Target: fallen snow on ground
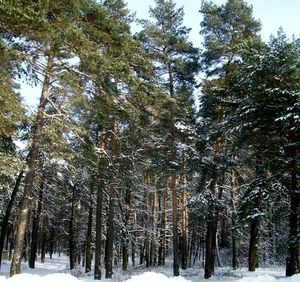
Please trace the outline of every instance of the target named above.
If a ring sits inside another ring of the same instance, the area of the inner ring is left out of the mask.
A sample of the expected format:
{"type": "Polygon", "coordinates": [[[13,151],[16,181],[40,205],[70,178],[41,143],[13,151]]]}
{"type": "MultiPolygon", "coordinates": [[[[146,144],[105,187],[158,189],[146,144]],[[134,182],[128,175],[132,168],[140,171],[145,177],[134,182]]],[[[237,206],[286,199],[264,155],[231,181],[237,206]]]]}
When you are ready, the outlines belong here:
{"type": "MultiPolygon", "coordinates": [[[[128,271],[124,272],[117,268],[114,269],[113,280],[104,279],[100,280],[103,282],[173,282],[236,282],[300,282],[300,274],[287,278],[284,277],[285,271],[283,267],[258,268],[256,272],[248,272],[246,268],[242,268],[234,271],[229,268],[217,268],[215,276],[207,280],[203,278],[204,274],[203,269],[199,267],[182,271],[180,277],[172,277],[172,268],[170,264],[169,267],[163,268],[162,267],[147,269],[147,273],[142,267],[130,268],[128,271]]],[[[30,269],[25,262],[22,265],[22,274],[9,278],[9,274],[10,262],[6,261],[3,262],[0,273],[0,282],[96,282],[93,278],[93,273],[84,274],[84,269],[80,267],[70,273],[68,259],[66,256],[54,256],[51,261],[48,257],[44,265],[37,260],[35,269],[30,269]]]]}
{"type": "Polygon", "coordinates": [[[169,278],[161,273],[149,272],[142,273],[144,274],[134,276],[128,280],[125,281],[128,282],[186,282],[189,280],[187,280],[182,277],[173,277],[169,278]]]}

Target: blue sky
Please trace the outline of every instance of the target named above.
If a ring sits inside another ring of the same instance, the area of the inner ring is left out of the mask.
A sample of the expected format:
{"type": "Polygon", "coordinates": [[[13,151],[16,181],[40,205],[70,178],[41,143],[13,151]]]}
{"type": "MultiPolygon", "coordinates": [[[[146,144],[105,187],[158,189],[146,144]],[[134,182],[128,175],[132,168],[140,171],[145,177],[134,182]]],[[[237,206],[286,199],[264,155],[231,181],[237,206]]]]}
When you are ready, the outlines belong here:
{"type": "MultiPolygon", "coordinates": [[[[281,25],[286,34],[290,37],[294,34],[298,38],[300,34],[300,0],[246,0],[247,3],[253,6],[253,14],[256,19],[260,19],[262,25],[262,29],[261,33],[262,37],[265,41],[268,41],[271,34],[276,34],[281,25]]],[[[195,46],[200,47],[201,45],[201,39],[199,35],[199,26],[201,18],[199,11],[201,4],[201,0],[172,0],[176,3],[177,7],[184,7],[185,15],[185,26],[193,29],[190,34],[190,38],[193,42],[195,46]]],[[[147,18],[148,14],[149,6],[155,6],[154,0],[127,0],[128,8],[133,12],[137,12],[136,16],[139,18],[147,18]]],[[[212,0],[212,2],[218,5],[226,3],[226,0],[212,0]]]]}

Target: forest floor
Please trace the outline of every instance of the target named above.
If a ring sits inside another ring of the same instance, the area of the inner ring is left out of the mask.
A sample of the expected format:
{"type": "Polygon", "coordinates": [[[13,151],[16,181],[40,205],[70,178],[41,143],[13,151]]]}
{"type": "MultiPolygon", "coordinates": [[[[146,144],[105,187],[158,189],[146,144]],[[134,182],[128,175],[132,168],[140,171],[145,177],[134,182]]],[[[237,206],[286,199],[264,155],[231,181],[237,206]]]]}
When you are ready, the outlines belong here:
{"type": "MultiPolygon", "coordinates": [[[[102,281],[121,282],[121,281],[134,282],[196,282],[205,281],[214,282],[218,281],[227,282],[300,282],[300,274],[287,278],[284,277],[285,273],[284,267],[259,268],[254,272],[248,272],[245,267],[234,271],[229,268],[217,268],[215,276],[208,280],[203,279],[203,269],[196,268],[183,271],[181,271],[181,277],[172,277],[172,272],[171,267],[167,268],[158,267],[151,269],[136,267],[123,272],[116,267],[112,280],[101,279],[102,281]]],[[[23,263],[22,268],[22,274],[13,276],[14,277],[8,279],[9,275],[10,261],[3,261],[0,273],[0,282],[90,282],[95,281],[92,274],[85,274],[83,268],[79,267],[75,270],[71,272],[68,269],[68,258],[65,256],[53,256],[53,260],[47,259],[45,263],[36,262],[36,269],[30,269],[26,263],[23,263]]]]}

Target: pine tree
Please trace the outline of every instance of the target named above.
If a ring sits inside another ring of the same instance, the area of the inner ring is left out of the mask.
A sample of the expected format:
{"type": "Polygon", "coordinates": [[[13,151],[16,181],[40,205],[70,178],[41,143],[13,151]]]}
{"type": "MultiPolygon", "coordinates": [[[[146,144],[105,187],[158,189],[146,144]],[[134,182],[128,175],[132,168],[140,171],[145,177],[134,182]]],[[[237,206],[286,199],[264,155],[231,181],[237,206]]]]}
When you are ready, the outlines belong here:
{"type": "MultiPolygon", "coordinates": [[[[224,123],[227,108],[230,101],[230,85],[229,80],[236,70],[236,66],[240,60],[242,44],[248,40],[257,37],[257,33],[260,29],[260,24],[252,16],[252,7],[248,6],[243,0],[228,0],[225,5],[218,6],[210,2],[203,2],[200,12],[204,15],[201,24],[201,33],[204,37],[203,66],[208,78],[213,77],[214,78],[204,81],[202,102],[204,104],[201,110],[204,116],[210,116],[215,131],[211,135],[214,148],[213,157],[213,161],[211,169],[211,177],[209,186],[210,192],[213,198],[222,197],[222,188],[217,192],[218,183],[222,187],[222,178],[218,160],[222,159],[224,136],[220,129],[220,125],[224,123]]],[[[205,278],[210,278],[214,273],[215,247],[218,217],[218,209],[215,203],[212,202],[210,206],[211,213],[210,216],[211,220],[207,223],[206,245],[205,278]]]]}
{"type": "Polygon", "coordinates": [[[181,169],[178,153],[179,132],[178,127],[182,125],[187,127],[191,126],[185,122],[190,122],[187,117],[192,117],[193,108],[186,105],[192,100],[193,87],[195,83],[195,76],[198,70],[198,51],[188,40],[188,29],[182,25],[183,21],[183,8],[176,9],[175,3],[171,1],[157,0],[155,7],[151,7],[149,13],[154,22],[146,21],[142,21],[144,29],[138,34],[138,38],[144,43],[145,48],[156,67],[156,76],[158,81],[165,96],[165,102],[162,106],[161,119],[161,124],[166,135],[168,136],[165,145],[167,157],[165,160],[168,168],[164,168],[169,179],[169,185],[172,195],[173,231],[173,270],[174,276],[179,276],[179,244],[178,221],[178,194],[177,190],[178,184],[178,173],[181,169]],[[185,111],[180,113],[179,105],[185,105],[185,111]]]}

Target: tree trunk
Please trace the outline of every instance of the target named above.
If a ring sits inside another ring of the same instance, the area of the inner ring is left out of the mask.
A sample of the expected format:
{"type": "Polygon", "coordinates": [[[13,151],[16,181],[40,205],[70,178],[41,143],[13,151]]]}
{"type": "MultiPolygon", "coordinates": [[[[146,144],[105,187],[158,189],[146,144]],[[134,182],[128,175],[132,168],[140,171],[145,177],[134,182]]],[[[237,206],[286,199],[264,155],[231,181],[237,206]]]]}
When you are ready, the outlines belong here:
{"type": "Polygon", "coordinates": [[[100,177],[97,192],[96,216],[96,231],[95,254],[95,258],[94,279],[97,280],[101,280],[101,260],[102,238],[102,214],[103,200],[104,180],[104,176],[103,171],[105,163],[105,158],[104,151],[105,153],[107,143],[106,138],[106,128],[102,127],[101,138],[101,143],[100,147],[102,155],[100,156],[99,165],[99,171],[100,177]]]}
{"type": "Polygon", "coordinates": [[[122,270],[125,271],[127,270],[128,266],[128,242],[126,239],[122,244],[122,270]]]}
{"type": "Polygon", "coordinates": [[[23,169],[22,169],[18,176],[13,190],[9,201],[7,206],[5,214],[1,224],[0,243],[0,269],[1,267],[2,257],[1,253],[2,254],[4,246],[5,239],[6,237],[9,224],[9,220],[11,213],[12,208],[18,191],[20,186],[21,181],[23,177],[24,172],[23,169]]]}
{"type": "Polygon", "coordinates": [[[47,231],[48,219],[46,215],[44,215],[43,218],[42,236],[41,241],[41,263],[45,263],[46,244],[47,240],[47,231]]]}
{"type": "Polygon", "coordinates": [[[232,170],[231,175],[231,193],[232,211],[233,209],[231,221],[232,223],[231,237],[232,241],[232,267],[234,270],[238,268],[239,267],[238,254],[237,242],[236,221],[236,216],[237,212],[236,207],[236,181],[235,174],[234,170],[232,170]]]}
{"type": "MultiPolygon", "coordinates": [[[[114,208],[115,186],[115,181],[112,170],[110,173],[109,186],[109,200],[107,226],[106,249],[105,267],[106,271],[105,278],[110,279],[112,278],[113,270],[113,257],[114,235],[114,208]]],[[[115,114],[113,121],[112,131],[111,144],[112,144],[111,148],[111,152],[112,158],[115,156],[117,147],[117,130],[118,120],[116,115],[115,114]]]]}
{"type": "Polygon", "coordinates": [[[55,241],[55,229],[53,225],[51,225],[49,232],[49,258],[52,259],[54,251],[55,241]]]}
{"type": "Polygon", "coordinates": [[[183,189],[182,194],[181,200],[182,208],[181,220],[182,230],[182,258],[181,260],[182,264],[182,268],[183,270],[187,269],[188,263],[188,256],[189,258],[188,251],[188,215],[187,200],[186,181],[187,183],[186,177],[184,174],[181,179],[182,189],[183,189]]]}
{"type": "MultiPolygon", "coordinates": [[[[205,269],[204,278],[207,279],[214,275],[215,250],[216,244],[216,237],[218,218],[218,213],[216,210],[215,203],[210,203],[210,213],[211,219],[207,226],[206,240],[205,269]]],[[[216,195],[217,175],[217,164],[215,163],[212,168],[211,180],[210,183],[209,188],[212,195],[216,195]]],[[[214,162],[219,154],[222,150],[222,137],[218,136],[215,141],[214,162]]],[[[219,108],[219,113],[218,122],[221,123],[224,121],[225,112],[225,108],[222,103],[219,108]]],[[[222,189],[219,192],[219,199],[222,195],[222,189]]]]}
{"type": "MultiPolygon", "coordinates": [[[[204,278],[207,279],[213,276],[214,275],[215,253],[216,243],[217,221],[217,214],[215,206],[215,203],[210,203],[209,212],[209,214],[210,218],[208,223],[207,224],[206,239],[205,250],[206,250],[205,255],[205,269],[204,278]]],[[[213,195],[217,194],[216,193],[216,184],[217,178],[216,165],[214,165],[212,172],[211,182],[210,183],[210,187],[209,187],[212,194],[213,195]]]]}
{"type": "Polygon", "coordinates": [[[297,140],[295,130],[295,123],[293,117],[290,121],[290,138],[291,146],[290,150],[291,160],[291,166],[290,170],[291,180],[291,196],[289,226],[290,231],[289,236],[289,245],[287,262],[286,267],[286,276],[291,276],[299,272],[300,268],[298,254],[298,222],[297,209],[299,206],[300,196],[299,191],[297,188],[297,147],[296,149],[297,140]]]}
{"type": "Polygon", "coordinates": [[[167,185],[165,185],[165,190],[164,188],[162,203],[161,214],[161,218],[160,237],[159,256],[158,261],[158,265],[161,266],[165,266],[166,252],[166,230],[167,226],[166,222],[167,220],[167,216],[166,212],[167,206],[168,194],[167,185]]]}
{"type": "Polygon", "coordinates": [[[125,203],[124,222],[124,228],[126,229],[124,233],[123,235],[122,244],[122,270],[125,271],[126,271],[128,267],[129,253],[128,249],[129,247],[129,242],[127,234],[127,230],[130,217],[131,205],[131,192],[129,187],[126,187],[125,190],[125,203]]]}
{"type": "Polygon", "coordinates": [[[173,224],[173,275],[175,276],[179,276],[179,251],[178,232],[178,225],[177,206],[177,200],[176,181],[176,174],[174,171],[171,176],[171,183],[170,183],[172,194],[172,204],[173,224]]]}
{"type": "Polygon", "coordinates": [[[151,185],[153,189],[151,192],[150,197],[150,206],[151,210],[150,225],[151,231],[150,238],[150,255],[149,253],[150,259],[150,266],[154,266],[156,258],[156,253],[155,255],[156,247],[155,249],[156,229],[156,208],[157,204],[156,181],[156,175],[154,174],[152,174],[151,179],[151,185]]]}
{"type": "Polygon", "coordinates": [[[37,114],[36,123],[31,149],[29,154],[28,167],[28,171],[25,180],[25,184],[22,202],[19,211],[19,215],[17,225],[17,232],[15,240],[15,245],[13,257],[10,272],[10,276],[21,273],[21,261],[23,250],[23,246],[25,233],[27,226],[28,216],[30,204],[30,198],[32,191],[34,178],[35,174],[36,164],[38,157],[40,143],[44,121],[44,113],[47,100],[49,94],[50,82],[52,71],[52,58],[50,55],[48,58],[47,66],[44,79],[43,87],[37,114]]]}
{"type": "Polygon", "coordinates": [[[74,224],[75,212],[76,190],[76,186],[74,185],[72,185],[72,194],[71,207],[69,223],[69,254],[70,270],[74,269],[75,265],[75,245],[74,224]]]}
{"type": "Polygon", "coordinates": [[[258,263],[258,246],[259,242],[258,238],[259,234],[259,229],[260,221],[258,217],[255,217],[255,218],[251,220],[250,233],[249,255],[248,267],[249,271],[255,271],[256,268],[258,263]]]}
{"type": "Polygon", "coordinates": [[[109,209],[107,223],[107,228],[106,247],[105,268],[106,272],[105,277],[107,279],[111,279],[112,277],[113,269],[112,271],[113,265],[113,255],[114,235],[114,221],[113,223],[114,217],[114,188],[115,190],[114,180],[113,176],[111,176],[109,182],[109,209]]]}
{"type": "Polygon", "coordinates": [[[205,251],[206,249],[205,256],[205,271],[204,278],[207,279],[213,276],[214,274],[215,255],[216,241],[216,224],[215,220],[214,215],[213,215],[211,220],[207,223],[207,230],[205,246],[205,251]]]}
{"type": "Polygon", "coordinates": [[[135,264],[135,246],[134,242],[132,242],[131,247],[131,257],[132,265],[134,268],[135,264]]]}
{"type": "Polygon", "coordinates": [[[87,230],[85,249],[85,272],[87,273],[91,271],[92,260],[91,259],[91,252],[92,234],[93,215],[93,188],[91,188],[90,197],[90,202],[88,219],[87,230]]]}
{"type": "Polygon", "coordinates": [[[31,242],[31,246],[29,260],[29,267],[31,268],[35,268],[35,262],[37,254],[37,246],[38,240],[39,224],[42,207],[44,184],[44,179],[40,180],[42,181],[40,186],[38,198],[37,207],[36,211],[34,212],[33,219],[32,227],[31,242]]]}

